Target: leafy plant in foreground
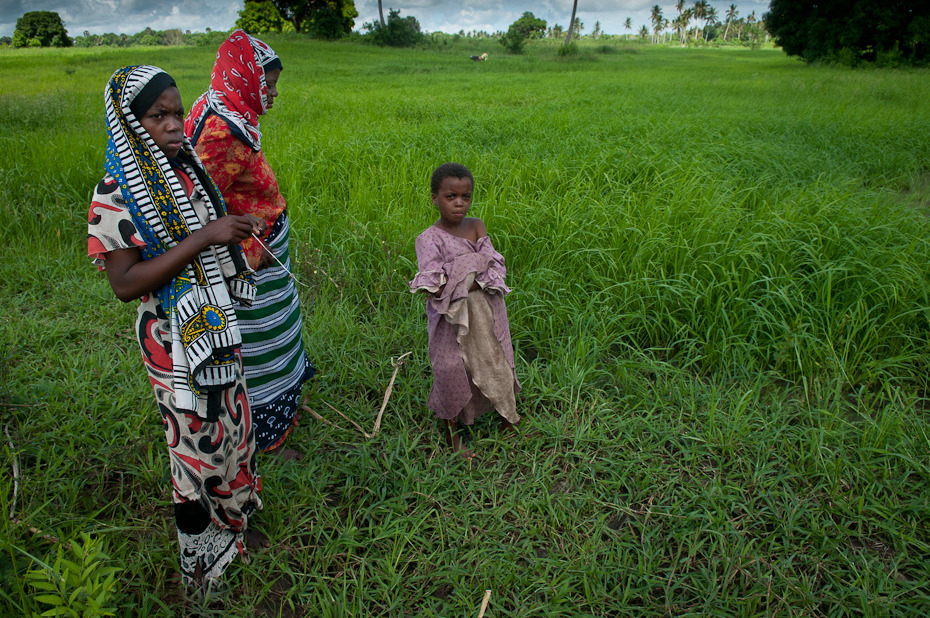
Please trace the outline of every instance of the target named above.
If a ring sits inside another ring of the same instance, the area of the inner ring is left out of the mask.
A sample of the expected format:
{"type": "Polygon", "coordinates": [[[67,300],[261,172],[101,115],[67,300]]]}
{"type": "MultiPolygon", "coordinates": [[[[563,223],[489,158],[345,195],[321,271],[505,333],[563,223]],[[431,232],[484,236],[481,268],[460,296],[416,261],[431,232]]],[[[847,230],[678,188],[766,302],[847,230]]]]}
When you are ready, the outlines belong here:
{"type": "Polygon", "coordinates": [[[102,550],[102,540],[82,532],[82,544],[73,539],[67,544],[57,546],[54,564],[40,563],[40,567],[26,572],[27,584],[38,593],[34,599],[52,608],[34,616],[93,617],[114,615],[115,609],[111,604],[117,568],[106,566],[109,558],[102,550]]]}

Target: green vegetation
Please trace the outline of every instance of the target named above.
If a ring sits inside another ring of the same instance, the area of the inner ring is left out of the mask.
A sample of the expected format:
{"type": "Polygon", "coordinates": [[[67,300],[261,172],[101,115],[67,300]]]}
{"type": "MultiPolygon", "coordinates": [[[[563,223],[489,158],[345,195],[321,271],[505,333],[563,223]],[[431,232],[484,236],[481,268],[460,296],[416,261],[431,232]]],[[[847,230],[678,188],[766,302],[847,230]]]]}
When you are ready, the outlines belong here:
{"type": "MultiPolygon", "coordinates": [[[[924,616],[930,613],[930,493],[928,406],[930,291],[929,79],[923,70],[877,71],[808,66],[774,50],[686,49],[577,40],[578,54],[562,58],[554,40],[528,42],[525,55],[470,62],[474,40],[450,44],[444,51],[403,50],[275,36],[268,39],[286,64],[274,110],[263,123],[263,143],[290,205],[308,348],[320,372],[307,392],[307,404],[343,430],[305,416],[290,445],[308,454],[301,464],[260,460],[265,508],[254,520],[276,544],[231,567],[225,616],[474,616],[486,589],[493,591],[488,616],[830,615],[924,616]],[[431,168],[450,159],[469,165],[477,180],[474,214],[482,217],[509,267],[509,302],[525,420],[517,443],[502,438],[488,418],[466,433],[479,459],[471,465],[447,451],[425,402],[430,383],[423,302],[405,289],[415,270],[414,237],[435,219],[427,188],[431,168]],[[370,431],[396,358],[407,351],[378,437],[365,440],[332,407],[370,431]]],[[[0,55],[0,229],[7,240],[0,250],[0,615],[26,615],[51,609],[30,585],[43,570],[68,578],[66,559],[91,570],[61,590],[122,616],[182,614],[166,452],[155,406],[131,331],[135,306],[120,304],[85,255],[88,199],[103,170],[105,137],[101,92],[114,67],[148,61],[171,71],[188,106],[207,87],[215,49],[154,47],[145,49],[12,50],[0,55]]]]}
{"type": "Polygon", "coordinates": [[[411,47],[424,44],[427,40],[417,19],[411,15],[401,18],[399,10],[390,9],[386,23],[376,22],[365,23],[364,28],[369,32],[368,37],[371,42],[380,46],[405,47],[411,47]]]}
{"type": "Polygon", "coordinates": [[[292,23],[284,19],[271,0],[246,0],[243,9],[239,11],[239,17],[236,22],[235,27],[256,35],[273,32],[284,32],[295,31],[292,23]]]}
{"type": "Polygon", "coordinates": [[[772,0],[769,10],[763,17],[769,30],[785,52],[809,62],[819,61],[834,62],[852,66],[870,62],[883,67],[907,65],[926,66],[930,61],[930,4],[923,0],[898,0],[891,2],[884,0],[822,0],[814,3],[803,0],[772,0]]]}
{"type": "Polygon", "coordinates": [[[25,13],[17,20],[15,29],[11,42],[12,47],[69,47],[74,43],[69,36],[58,13],[51,11],[34,11],[25,13]]]}
{"type": "Polygon", "coordinates": [[[290,22],[296,32],[305,32],[309,33],[317,38],[332,39],[338,38],[351,32],[354,25],[354,19],[359,15],[352,0],[271,0],[282,18],[290,22]]]}

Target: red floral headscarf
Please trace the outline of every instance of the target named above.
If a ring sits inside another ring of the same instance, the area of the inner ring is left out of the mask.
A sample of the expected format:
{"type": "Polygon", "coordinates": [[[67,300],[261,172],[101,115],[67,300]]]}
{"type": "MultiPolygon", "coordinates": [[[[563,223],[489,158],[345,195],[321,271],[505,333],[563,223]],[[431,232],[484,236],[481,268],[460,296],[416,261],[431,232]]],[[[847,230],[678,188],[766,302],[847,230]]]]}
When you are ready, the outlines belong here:
{"type": "Polygon", "coordinates": [[[261,133],[259,129],[259,117],[267,112],[267,90],[265,76],[265,67],[281,68],[279,57],[268,45],[238,29],[231,33],[219,48],[211,77],[211,88],[195,101],[185,122],[185,132],[195,144],[206,118],[212,112],[221,117],[227,124],[234,135],[256,151],[260,150],[261,133]]]}

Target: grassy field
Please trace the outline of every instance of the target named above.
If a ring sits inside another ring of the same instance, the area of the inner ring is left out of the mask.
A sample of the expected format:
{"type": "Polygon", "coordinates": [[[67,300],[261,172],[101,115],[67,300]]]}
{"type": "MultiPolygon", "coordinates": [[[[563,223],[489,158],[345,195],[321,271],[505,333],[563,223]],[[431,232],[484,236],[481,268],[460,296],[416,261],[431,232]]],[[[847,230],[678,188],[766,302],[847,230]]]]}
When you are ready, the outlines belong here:
{"type": "MultiPolygon", "coordinates": [[[[930,361],[930,116],[930,73],[807,67],[775,51],[592,46],[563,59],[550,47],[529,47],[525,56],[504,56],[494,41],[427,52],[272,38],[285,66],[274,111],[263,122],[263,145],[282,185],[293,221],[308,352],[321,372],[306,392],[308,404],[341,429],[305,417],[291,444],[308,455],[302,463],[260,460],[265,508],[254,520],[275,546],[229,568],[225,616],[476,616],[486,588],[493,591],[487,616],[924,616],[930,613],[930,447],[927,374],[930,361]],[[510,313],[525,420],[518,441],[505,440],[485,418],[466,434],[479,458],[470,465],[447,451],[425,402],[430,384],[423,301],[405,290],[416,269],[413,241],[435,218],[427,189],[430,170],[449,159],[469,165],[477,179],[474,209],[507,259],[510,313]],[[370,430],[397,356],[413,351],[399,372],[380,436],[365,440],[333,408],[370,430]],[[467,59],[486,50],[492,57],[483,64],[467,59]]],[[[96,597],[117,616],[182,614],[166,452],[157,413],[131,331],[135,306],[120,303],[86,257],[86,220],[91,190],[104,171],[103,85],[115,67],[135,63],[157,64],[175,75],[187,106],[207,87],[215,49],[4,51],[0,56],[0,321],[0,615],[31,615],[63,593],[76,606],[96,597]],[[65,592],[39,591],[50,580],[65,592]]]]}

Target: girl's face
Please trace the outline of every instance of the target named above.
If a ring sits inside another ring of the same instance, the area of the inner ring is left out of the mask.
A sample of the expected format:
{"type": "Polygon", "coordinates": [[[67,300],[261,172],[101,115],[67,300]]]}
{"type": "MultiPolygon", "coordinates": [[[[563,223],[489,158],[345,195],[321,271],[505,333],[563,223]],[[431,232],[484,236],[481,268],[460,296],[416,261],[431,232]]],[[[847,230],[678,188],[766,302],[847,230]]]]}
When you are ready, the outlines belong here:
{"type": "Polygon", "coordinates": [[[432,201],[439,211],[441,220],[451,227],[459,226],[470,208],[472,199],[473,181],[468,178],[445,177],[441,182],[438,193],[432,194],[432,201]]]}
{"type": "Polygon", "coordinates": [[[180,94],[177,86],[169,86],[144,114],[140,121],[143,127],[153,139],[155,143],[169,159],[176,156],[182,147],[184,111],[180,94]]]}
{"type": "Polygon", "coordinates": [[[265,73],[266,85],[267,107],[269,111],[273,106],[273,101],[278,95],[277,84],[279,80],[281,72],[281,69],[276,69],[265,73]]]}

